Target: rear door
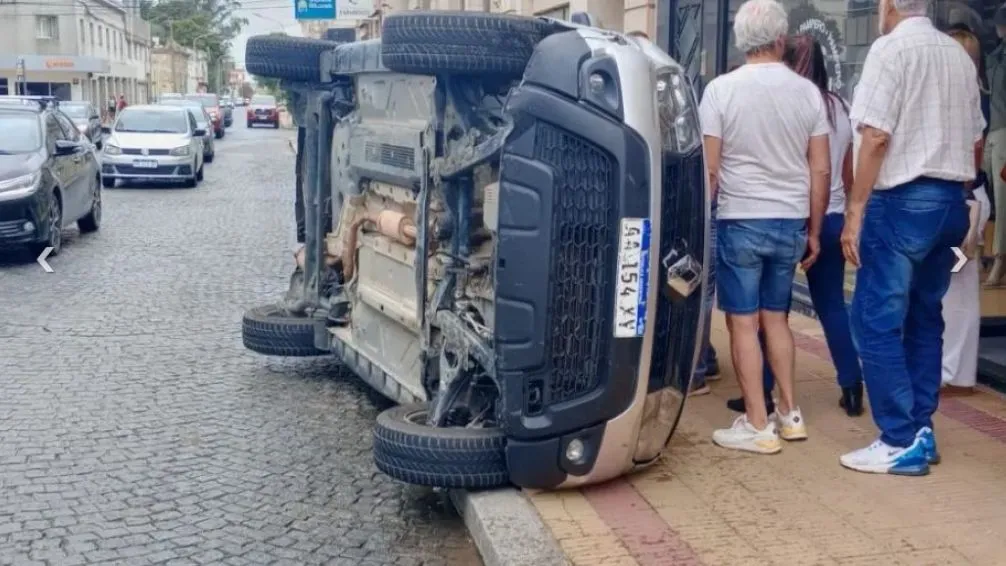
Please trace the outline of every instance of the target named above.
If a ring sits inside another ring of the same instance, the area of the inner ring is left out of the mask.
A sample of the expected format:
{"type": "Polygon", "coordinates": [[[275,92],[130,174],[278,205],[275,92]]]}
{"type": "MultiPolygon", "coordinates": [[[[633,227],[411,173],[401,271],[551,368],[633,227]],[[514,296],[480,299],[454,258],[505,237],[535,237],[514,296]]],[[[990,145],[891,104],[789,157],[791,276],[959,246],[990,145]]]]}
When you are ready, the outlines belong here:
{"type": "Polygon", "coordinates": [[[88,145],[83,143],[81,135],[70,119],[61,113],[55,111],[52,115],[56,120],[63,134],[63,139],[77,143],[78,147],[74,154],[58,158],[65,161],[69,179],[64,188],[64,218],[68,221],[75,220],[81,216],[90,208],[91,196],[89,192],[90,186],[88,174],[91,167],[91,161],[88,157],[88,145]]]}

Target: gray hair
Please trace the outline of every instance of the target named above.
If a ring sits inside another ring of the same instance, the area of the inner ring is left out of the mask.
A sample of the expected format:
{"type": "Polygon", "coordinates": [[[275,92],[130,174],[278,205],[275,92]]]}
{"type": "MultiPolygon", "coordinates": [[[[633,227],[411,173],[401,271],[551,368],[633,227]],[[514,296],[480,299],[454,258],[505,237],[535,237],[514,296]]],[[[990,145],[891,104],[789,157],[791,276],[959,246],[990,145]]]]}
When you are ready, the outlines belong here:
{"type": "MultiPolygon", "coordinates": [[[[749,53],[771,45],[787,34],[788,28],[788,18],[785,8],[776,0],[748,0],[738,9],[733,26],[736,48],[743,53],[749,53]]],[[[908,0],[897,0],[903,2],[908,0]]]]}
{"type": "Polygon", "coordinates": [[[905,16],[926,16],[928,13],[928,0],[887,0],[892,4],[896,11],[905,16]]]}

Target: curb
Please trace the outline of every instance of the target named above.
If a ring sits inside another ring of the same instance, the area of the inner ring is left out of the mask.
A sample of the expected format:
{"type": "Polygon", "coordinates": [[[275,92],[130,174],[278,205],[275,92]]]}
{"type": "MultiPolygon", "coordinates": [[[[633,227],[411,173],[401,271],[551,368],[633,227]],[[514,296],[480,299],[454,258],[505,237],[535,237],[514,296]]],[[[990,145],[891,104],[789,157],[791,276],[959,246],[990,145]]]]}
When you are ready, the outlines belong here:
{"type": "Polygon", "coordinates": [[[472,492],[454,489],[448,494],[462,518],[483,560],[484,566],[571,566],[570,562],[532,504],[521,490],[513,488],[504,488],[492,491],[472,492]]]}

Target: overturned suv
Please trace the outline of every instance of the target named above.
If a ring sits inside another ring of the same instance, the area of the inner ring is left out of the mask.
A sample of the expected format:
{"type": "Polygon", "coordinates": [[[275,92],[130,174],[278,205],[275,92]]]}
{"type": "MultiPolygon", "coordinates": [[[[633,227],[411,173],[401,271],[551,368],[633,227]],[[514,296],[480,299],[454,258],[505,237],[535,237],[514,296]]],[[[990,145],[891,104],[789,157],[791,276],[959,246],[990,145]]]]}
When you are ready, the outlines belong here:
{"type": "Polygon", "coordinates": [[[386,17],[381,39],[347,43],[264,35],[248,41],[245,65],[252,74],[282,79],[299,130],[297,217],[305,245],[285,300],[247,311],[242,325],[245,347],[267,355],[306,356],[333,354],[370,386],[399,404],[377,417],[373,448],[377,468],[408,483],[455,488],[489,488],[509,483],[536,488],[572,487],[609,479],[654,462],[667,445],[680,417],[702,334],[709,212],[695,95],[679,64],[646,40],[569,22],[484,13],[409,11],[386,17]]]}

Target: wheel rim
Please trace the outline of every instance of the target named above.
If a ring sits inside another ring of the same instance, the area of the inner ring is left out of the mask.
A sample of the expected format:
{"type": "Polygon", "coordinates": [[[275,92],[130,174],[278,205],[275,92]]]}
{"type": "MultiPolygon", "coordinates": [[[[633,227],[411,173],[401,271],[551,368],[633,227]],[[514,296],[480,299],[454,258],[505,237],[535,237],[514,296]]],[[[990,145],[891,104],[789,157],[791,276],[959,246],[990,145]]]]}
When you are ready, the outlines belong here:
{"type": "Polygon", "coordinates": [[[91,213],[95,224],[100,224],[102,213],[102,205],[100,185],[96,185],[93,198],[91,213]]]}
{"type": "Polygon", "coordinates": [[[49,216],[49,246],[53,248],[53,251],[58,251],[61,246],[62,231],[61,208],[59,200],[53,195],[50,205],[49,216]]]}

